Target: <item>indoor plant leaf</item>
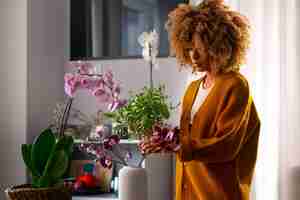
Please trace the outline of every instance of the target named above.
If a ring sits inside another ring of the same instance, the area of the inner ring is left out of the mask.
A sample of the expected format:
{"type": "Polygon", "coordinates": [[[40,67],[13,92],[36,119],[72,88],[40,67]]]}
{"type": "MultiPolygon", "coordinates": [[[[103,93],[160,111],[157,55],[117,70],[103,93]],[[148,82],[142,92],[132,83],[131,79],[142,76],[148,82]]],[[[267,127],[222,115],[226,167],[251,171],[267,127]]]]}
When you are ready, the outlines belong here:
{"type": "Polygon", "coordinates": [[[55,142],[55,137],[51,130],[49,129],[47,129],[41,133],[35,140],[33,145],[32,146],[31,156],[33,167],[37,171],[38,175],[42,175],[46,165],[49,157],[52,151],[56,141],[55,142]]]}
{"type": "Polygon", "coordinates": [[[59,181],[57,180],[60,179],[68,168],[68,160],[69,162],[68,156],[64,149],[60,149],[62,150],[55,150],[49,159],[47,163],[45,171],[44,170],[43,178],[42,178],[44,182],[51,183],[51,181],[55,183],[59,181]]]}
{"type": "Polygon", "coordinates": [[[32,163],[31,154],[32,149],[32,145],[30,144],[23,144],[21,147],[22,152],[22,156],[25,164],[29,171],[31,172],[32,176],[38,176],[38,173],[34,167],[32,163]]]}
{"type": "Polygon", "coordinates": [[[32,176],[32,181],[31,182],[33,183],[31,183],[34,188],[39,188],[40,187],[39,183],[40,177],[32,176]]]}
{"type": "Polygon", "coordinates": [[[68,156],[72,156],[71,155],[73,151],[73,147],[74,141],[72,136],[63,136],[62,138],[58,140],[55,148],[57,149],[55,150],[65,150],[65,152],[66,152],[68,156]]]}

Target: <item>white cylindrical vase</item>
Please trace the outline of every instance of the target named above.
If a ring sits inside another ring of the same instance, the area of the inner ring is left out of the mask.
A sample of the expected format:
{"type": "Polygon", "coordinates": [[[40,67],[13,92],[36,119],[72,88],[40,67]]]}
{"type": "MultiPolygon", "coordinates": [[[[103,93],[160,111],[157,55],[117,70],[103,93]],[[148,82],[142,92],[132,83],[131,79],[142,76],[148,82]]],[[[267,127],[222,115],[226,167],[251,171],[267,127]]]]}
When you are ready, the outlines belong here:
{"type": "Polygon", "coordinates": [[[147,174],[146,169],[142,168],[127,167],[123,167],[119,172],[119,200],[147,200],[148,198],[148,185],[147,174]]]}
{"type": "Polygon", "coordinates": [[[173,192],[174,194],[173,187],[174,189],[173,162],[173,155],[171,154],[152,154],[148,156],[147,157],[145,161],[145,168],[147,169],[148,177],[148,199],[151,200],[167,200],[174,199],[173,192]]]}

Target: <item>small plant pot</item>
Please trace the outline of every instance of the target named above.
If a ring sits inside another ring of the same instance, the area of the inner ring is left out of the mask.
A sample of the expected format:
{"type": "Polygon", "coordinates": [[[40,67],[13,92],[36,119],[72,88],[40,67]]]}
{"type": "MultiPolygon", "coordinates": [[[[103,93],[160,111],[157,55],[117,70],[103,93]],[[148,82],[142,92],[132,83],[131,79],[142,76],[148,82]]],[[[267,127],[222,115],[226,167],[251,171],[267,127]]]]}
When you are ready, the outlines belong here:
{"type": "Polygon", "coordinates": [[[32,188],[31,185],[19,185],[21,186],[17,186],[9,188],[5,190],[6,196],[8,200],[29,200],[27,199],[34,200],[70,200],[72,199],[71,192],[67,190],[68,189],[62,187],[44,188],[32,188]]]}

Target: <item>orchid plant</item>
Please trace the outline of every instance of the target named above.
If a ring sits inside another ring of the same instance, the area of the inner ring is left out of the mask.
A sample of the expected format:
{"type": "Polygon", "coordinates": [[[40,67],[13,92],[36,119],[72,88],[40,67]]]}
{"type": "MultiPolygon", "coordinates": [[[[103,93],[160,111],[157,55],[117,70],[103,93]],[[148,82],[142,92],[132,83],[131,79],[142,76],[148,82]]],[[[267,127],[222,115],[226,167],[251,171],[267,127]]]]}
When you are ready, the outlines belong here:
{"type": "Polygon", "coordinates": [[[164,123],[164,120],[168,119],[170,114],[171,110],[177,108],[167,104],[167,97],[168,96],[164,95],[163,85],[158,88],[154,88],[153,83],[153,67],[158,67],[157,58],[159,51],[159,36],[155,30],[154,30],[150,32],[145,32],[141,34],[138,40],[143,49],[142,54],[145,61],[149,62],[150,74],[150,89],[144,88],[142,94],[137,95],[134,99],[132,103],[136,107],[140,106],[143,110],[147,110],[149,114],[143,114],[150,117],[145,120],[139,120],[143,122],[141,123],[148,122],[145,124],[150,124],[152,128],[151,135],[147,134],[147,126],[137,126],[142,128],[146,127],[143,136],[139,145],[139,149],[144,157],[149,154],[153,153],[170,152],[174,152],[178,151],[180,147],[179,142],[179,130],[177,127],[173,128],[169,125],[164,123]],[[147,99],[149,96],[149,100],[144,106],[142,103],[138,103],[138,99],[147,99]],[[158,103],[153,103],[156,101],[158,103]]]}
{"type": "Polygon", "coordinates": [[[64,84],[65,94],[67,95],[68,99],[62,114],[59,120],[60,121],[59,134],[63,135],[67,125],[73,101],[75,97],[76,92],[81,89],[87,90],[97,99],[99,103],[108,103],[108,111],[112,112],[126,104],[126,100],[120,99],[120,85],[114,78],[113,74],[111,70],[109,70],[102,74],[97,73],[97,71],[93,65],[88,62],[78,61],[68,63],[68,67],[71,69],[71,73],[66,73],[64,77],[64,84]]]}
{"type": "Polygon", "coordinates": [[[144,32],[139,36],[138,41],[142,48],[143,48],[142,53],[143,57],[145,61],[149,62],[150,74],[150,88],[153,88],[153,67],[157,66],[158,65],[157,61],[157,57],[159,53],[159,37],[156,31],[157,30],[154,30],[150,32],[144,32]]]}
{"type": "MultiPolygon", "coordinates": [[[[66,73],[64,77],[64,86],[65,92],[68,98],[64,108],[61,112],[59,131],[60,135],[63,135],[69,118],[72,105],[75,95],[78,90],[86,90],[97,99],[99,103],[108,104],[106,109],[110,112],[115,111],[126,104],[126,100],[120,98],[120,94],[121,90],[120,85],[114,78],[112,71],[109,70],[102,74],[99,74],[93,65],[88,62],[79,61],[68,63],[68,67],[71,69],[71,73],[66,73]]],[[[124,165],[128,165],[127,159],[130,159],[132,154],[126,149],[124,149],[119,145],[120,139],[118,135],[112,135],[107,137],[103,135],[105,128],[103,125],[98,125],[96,128],[98,143],[93,143],[85,142],[80,145],[81,149],[88,153],[96,156],[96,161],[101,163],[105,167],[110,168],[114,162],[124,165]]]]}
{"type": "Polygon", "coordinates": [[[144,87],[142,91],[136,94],[131,96],[125,106],[113,112],[106,113],[106,116],[110,118],[114,121],[114,129],[118,131],[127,128],[129,136],[140,140],[139,149],[142,155],[142,158],[138,165],[139,167],[147,155],[152,153],[167,152],[176,152],[179,148],[179,140],[178,138],[179,132],[177,128],[173,128],[164,122],[170,117],[170,111],[175,108],[168,102],[168,97],[165,93],[165,87],[161,86],[156,88],[153,83],[153,70],[154,66],[157,66],[157,59],[159,42],[159,37],[156,31],[142,33],[138,40],[138,41],[143,48],[142,54],[145,60],[149,63],[150,73],[149,84],[150,82],[150,87],[144,87]]]}

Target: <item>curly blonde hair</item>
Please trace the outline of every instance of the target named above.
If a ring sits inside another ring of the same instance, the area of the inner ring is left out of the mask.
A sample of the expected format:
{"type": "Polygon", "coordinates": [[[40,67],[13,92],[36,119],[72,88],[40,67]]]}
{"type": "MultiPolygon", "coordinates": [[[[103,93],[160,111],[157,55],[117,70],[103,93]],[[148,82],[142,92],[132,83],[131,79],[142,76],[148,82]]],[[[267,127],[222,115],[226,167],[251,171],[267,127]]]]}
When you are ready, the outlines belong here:
{"type": "Polygon", "coordinates": [[[239,13],[230,9],[228,6],[224,5],[223,0],[205,0],[197,7],[186,4],[181,4],[169,14],[169,19],[166,25],[169,34],[170,46],[172,52],[183,66],[191,66],[194,71],[200,71],[199,67],[192,65],[188,47],[191,46],[194,38],[199,38],[204,47],[205,52],[207,55],[207,65],[214,70],[221,71],[239,70],[241,65],[245,62],[247,50],[248,50],[250,42],[250,26],[247,18],[239,13]],[[196,33],[198,37],[194,37],[196,33]]]}

